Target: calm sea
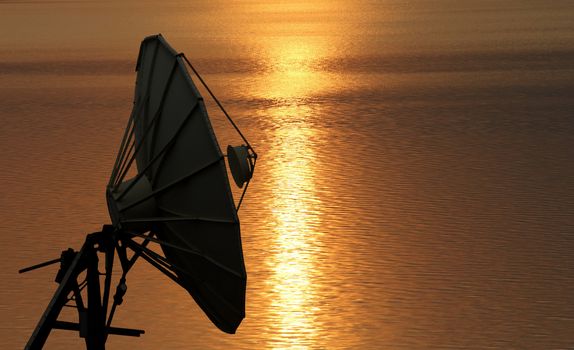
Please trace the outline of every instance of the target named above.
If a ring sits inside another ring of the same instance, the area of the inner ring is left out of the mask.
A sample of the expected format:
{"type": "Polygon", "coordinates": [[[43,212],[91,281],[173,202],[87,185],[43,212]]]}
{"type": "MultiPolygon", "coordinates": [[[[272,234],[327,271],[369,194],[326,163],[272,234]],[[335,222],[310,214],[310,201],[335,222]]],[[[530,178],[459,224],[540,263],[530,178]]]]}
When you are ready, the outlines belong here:
{"type": "MultiPolygon", "coordinates": [[[[0,286],[0,349],[23,348],[55,289],[55,266],[18,276],[17,269],[57,257],[67,247],[79,248],[85,236],[109,222],[104,190],[131,107],[139,42],[146,36],[161,32],[177,50],[186,52],[262,157],[240,214],[248,278],[247,315],[236,335],[226,335],[214,327],[184,291],[142,260],[128,276],[128,292],[114,325],[146,329],[143,338],[110,337],[107,345],[112,349],[574,349],[574,3],[570,1],[457,1],[451,0],[253,1],[0,1],[0,286]]],[[[54,330],[47,344],[50,349],[75,349],[84,345],[76,333],[54,330]]],[[[224,147],[232,137],[220,115],[211,108],[213,122],[224,147]]]]}

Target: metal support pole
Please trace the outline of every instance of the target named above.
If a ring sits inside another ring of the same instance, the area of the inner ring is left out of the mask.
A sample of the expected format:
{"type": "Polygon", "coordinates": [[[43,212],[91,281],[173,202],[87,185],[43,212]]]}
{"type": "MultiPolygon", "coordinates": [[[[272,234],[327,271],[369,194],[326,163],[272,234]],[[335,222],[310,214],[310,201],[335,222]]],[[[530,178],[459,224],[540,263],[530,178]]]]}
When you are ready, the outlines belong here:
{"type": "Polygon", "coordinates": [[[87,305],[88,303],[86,320],[87,322],[87,331],[85,339],[87,350],[101,350],[105,349],[105,342],[106,338],[105,329],[105,315],[103,311],[101,298],[98,265],[98,257],[95,249],[89,249],[87,256],[87,294],[88,292],[87,305]]]}
{"type": "Polygon", "coordinates": [[[106,325],[106,318],[110,289],[111,276],[113,265],[113,257],[117,246],[115,242],[117,233],[109,226],[104,226],[103,232],[99,232],[88,235],[80,251],[75,253],[71,248],[62,254],[60,270],[56,279],[59,286],[24,349],[42,349],[52,329],[59,329],[79,331],[81,337],[85,339],[87,350],[104,350],[108,334],[132,336],[140,336],[145,331],[124,328],[110,327],[112,314],[106,325]],[[75,323],[58,320],[59,315],[63,307],[71,300],[70,294],[73,294],[79,314],[79,323],[75,323]],[[106,260],[106,277],[104,282],[103,301],[102,296],[98,266],[98,251],[104,252],[106,260]],[[78,276],[86,270],[87,302],[86,308],[82,301],[81,291],[84,285],[83,283],[78,284],[78,276]]]}
{"type": "Polygon", "coordinates": [[[66,304],[68,294],[72,291],[74,286],[77,286],[76,279],[80,271],[83,270],[82,265],[82,259],[86,246],[85,243],[81,250],[76,255],[74,259],[68,268],[53,297],[41,318],[31,337],[24,348],[33,350],[37,349],[41,349],[44,345],[54,325],[57,321],[58,316],[62,308],[66,304]]]}

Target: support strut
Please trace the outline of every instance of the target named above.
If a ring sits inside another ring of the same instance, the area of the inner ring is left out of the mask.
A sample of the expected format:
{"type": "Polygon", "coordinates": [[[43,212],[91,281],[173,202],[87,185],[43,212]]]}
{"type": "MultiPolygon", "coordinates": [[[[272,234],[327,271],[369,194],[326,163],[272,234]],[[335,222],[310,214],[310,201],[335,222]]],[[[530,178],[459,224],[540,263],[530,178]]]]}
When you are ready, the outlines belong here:
{"type": "MultiPolygon", "coordinates": [[[[117,246],[117,232],[110,225],[105,225],[102,231],[87,235],[85,242],[80,250],[76,252],[71,249],[64,251],[60,260],[60,268],[55,280],[60,284],[24,349],[42,349],[52,329],[59,329],[77,331],[85,341],[87,350],[96,350],[105,349],[106,338],[110,334],[139,337],[145,331],[110,326],[113,312],[106,321],[110,289],[113,259],[117,246]],[[57,320],[62,308],[71,300],[75,301],[79,316],[79,323],[57,320]],[[100,274],[98,268],[98,252],[103,252],[105,256],[105,277],[103,295],[100,286],[100,274]],[[85,286],[87,286],[87,305],[84,305],[81,293],[85,282],[78,282],[78,278],[85,271],[86,275],[85,286]]],[[[53,260],[47,263],[39,264],[20,271],[24,272],[47,265],[57,261],[53,260]]],[[[117,249],[118,254],[122,260],[125,254],[125,250],[117,249]]],[[[121,284],[125,286],[125,275],[127,271],[124,266],[124,273],[121,284]]],[[[115,309],[115,301],[112,308],[115,309]]]]}

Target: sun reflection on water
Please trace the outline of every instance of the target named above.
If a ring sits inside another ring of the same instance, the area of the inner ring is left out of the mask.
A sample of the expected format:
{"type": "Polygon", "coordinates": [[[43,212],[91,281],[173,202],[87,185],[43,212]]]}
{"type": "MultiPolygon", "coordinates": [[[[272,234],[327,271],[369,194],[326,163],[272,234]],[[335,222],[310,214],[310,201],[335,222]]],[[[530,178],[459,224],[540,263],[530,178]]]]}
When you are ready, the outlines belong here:
{"type": "Polygon", "coordinates": [[[321,248],[317,243],[321,234],[319,230],[321,201],[316,196],[314,188],[314,172],[312,164],[313,152],[308,145],[308,140],[313,131],[302,126],[279,131],[284,142],[276,147],[274,154],[276,161],[272,171],[276,180],[272,204],[272,212],[275,222],[275,239],[271,261],[273,274],[269,282],[276,297],[272,302],[272,309],[276,320],[277,334],[280,338],[276,348],[304,348],[308,345],[313,344],[320,327],[315,321],[316,308],[314,300],[317,294],[317,278],[321,271],[318,265],[317,255],[321,248]]]}
{"type": "Polygon", "coordinates": [[[265,97],[275,101],[275,105],[267,111],[276,125],[273,145],[268,156],[272,160],[271,171],[275,182],[272,188],[271,211],[274,223],[274,241],[272,245],[272,254],[268,260],[272,273],[268,283],[275,297],[271,302],[272,325],[274,335],[271,346],[276,349],[306,349],[317,344],[322,325],[316,320],[319,309],[316,300],[321,279],[320,258],[321,247],[320,240],[321,201],[316,193],[315,184],[317,166],[313,143],[316,130],[311,127],[312,109],[303,102],[325,86],[328,80],[313,68],[323,53],[322,48],[311,43],[294,40],[271,43],[268,62],[273,66],[266,80],[265,97]]]}
{"type": "MultiPolygon", "coordinates": [[[[322,61],[326,58],[328,51],[327,43],[311,38],[288,37],[280,40],[271,40],[266,46],[265,51],[267,52],[266,63],[269,72],[256,88],[255,94],[268,99],[280,99],[288,102],[288,99],[302,99],[314,96],[328,88],[335,80],[326,72],[319,69],[322,61]]],[[[288,103],[288,107],[291,107],[292,116],[296,117],[298,111],[294,109],[292,104],[288,103]]],[[[279,123],[285,114],[273,113],[279,123]]]]}

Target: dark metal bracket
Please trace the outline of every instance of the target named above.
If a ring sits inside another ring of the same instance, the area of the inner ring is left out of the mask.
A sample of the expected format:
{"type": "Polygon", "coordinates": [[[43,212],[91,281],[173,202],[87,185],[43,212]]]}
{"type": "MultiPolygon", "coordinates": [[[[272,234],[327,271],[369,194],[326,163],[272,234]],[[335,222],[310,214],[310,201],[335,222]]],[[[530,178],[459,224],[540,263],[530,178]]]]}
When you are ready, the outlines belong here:
{"type": "MultiPolygon", "coordinates": [[[[105,345],[108,335],[139,336],[146,333],[142,330],[115,327],[111,327],[112,319],[117,305],[121,304],[127,288],[125,281],[126,274],[133,265],[140,254],[136,251],[132,258],[128,259],[125,246],[121,241],[127,239],[121,232],[116,230],[111,225],[104,225],[102,231],[87,235],[86,239],[81,249],[77,252],[70,248],[62,253],[60,259],[55,259],[20,270],[20,273],[26,272],[60,262],[60,268],[55,279],[59,286],[25,347],[27,349],[42,349],[52,329],[57,329],[77,331],[85,341],[87,349],[105,349],[105,345]],[[114,256],[117,251],[123,271],[113,299],[113,304],[108,315],[108,309],[114,256]],[[79,323],[57,320],[63,307],[73,307],[78,310],[79,318],[79,323]],[[105,273],[101,274],[98,269],[99,261],[98,253],[103,253],[105,261],[105,273]],[[100,275],[105,275],[104,280],[103,296],[100,284],[100,275]],[[82,295],[83,289],[87,289],[86,305],[82,295]],[[79,282],[79,278],[85,271],[85,280],[79,282]],[[72,300],[76,305],[67,304],[72,300]]],[[[148,244],[145,240],[143,245],[148,244]]]]}

